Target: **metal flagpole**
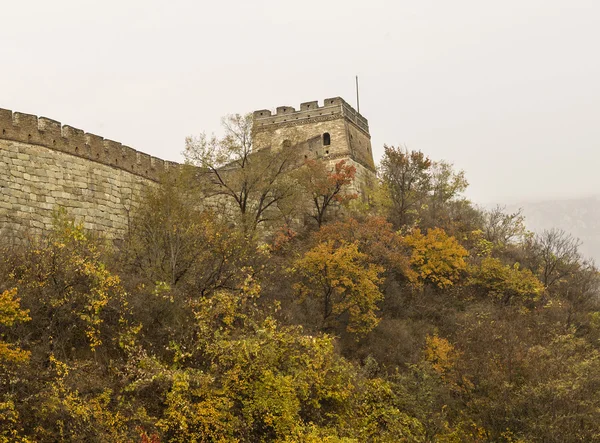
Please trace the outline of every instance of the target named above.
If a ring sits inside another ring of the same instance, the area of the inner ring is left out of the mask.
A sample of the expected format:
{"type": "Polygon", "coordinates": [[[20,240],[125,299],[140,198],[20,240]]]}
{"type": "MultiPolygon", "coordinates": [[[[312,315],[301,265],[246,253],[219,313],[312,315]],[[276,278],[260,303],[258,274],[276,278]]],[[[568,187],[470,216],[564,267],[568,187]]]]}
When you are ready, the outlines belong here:
{"type": "Polygon", "coordinates": [[[360,113],[360,109],[359,94],[359,86],[358,75],[356,75],[356,92],[357,108],[357,112],[360,113]]]}

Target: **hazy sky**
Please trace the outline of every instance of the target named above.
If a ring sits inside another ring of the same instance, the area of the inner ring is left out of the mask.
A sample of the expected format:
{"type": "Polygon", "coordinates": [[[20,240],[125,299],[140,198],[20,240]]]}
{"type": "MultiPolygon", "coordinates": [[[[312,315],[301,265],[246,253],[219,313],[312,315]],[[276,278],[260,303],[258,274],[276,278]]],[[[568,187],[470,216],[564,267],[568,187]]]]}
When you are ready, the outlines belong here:
{"type": "Polygon", "coordinates": [[[160,157],[180,161],[185,136],[205,130],[217,132],[221,115],[310,101],[339,95],[355,105],[354,75],[361,76],[361,113],[369,119],[376,161],[382,153],[384,142],[423,151],[434,159],[447,159],[466,171],[470,184],[469,196],[479,203],[578,196],[597,193],[600,187],[600,8],[599,0],[407,1],[364,0],[244,1],[67,0],[41,1],[20,0],[2,4],[0,32],[0,107],[46,116],[160,157]]]}

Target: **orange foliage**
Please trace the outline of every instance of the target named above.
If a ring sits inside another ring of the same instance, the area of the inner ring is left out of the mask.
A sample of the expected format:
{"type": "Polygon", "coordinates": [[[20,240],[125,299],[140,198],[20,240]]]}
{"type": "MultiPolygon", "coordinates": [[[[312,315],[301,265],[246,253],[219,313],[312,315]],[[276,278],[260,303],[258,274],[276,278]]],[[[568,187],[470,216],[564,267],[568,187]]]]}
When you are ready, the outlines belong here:
{"type": "Polygon", "coordinates": [[[394,231],[391,223],[387,222],[384,217],[367,217],[363,222],[350,218],[323,226],[315,235],[315,239],[320,242],[333,241],[338,245],[344,242],[349,243],[357,243],[360,252],[365,253],[373,261],[383,266],[387,272],[391,272],[405,276],[408,280],[413,281],[418,277],[410,267],[410,250],[404,242],[402,237],[399,233],[394,231]]]}

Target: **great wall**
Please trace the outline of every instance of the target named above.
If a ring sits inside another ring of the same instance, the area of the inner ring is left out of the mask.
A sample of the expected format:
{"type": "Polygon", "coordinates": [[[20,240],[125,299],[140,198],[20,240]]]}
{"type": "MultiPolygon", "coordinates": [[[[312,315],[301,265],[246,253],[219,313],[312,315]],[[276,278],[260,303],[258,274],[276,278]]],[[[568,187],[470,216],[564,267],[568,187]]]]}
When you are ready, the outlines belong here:
{"type": "MultiPolygon", "coordinates": [[[[165,161],[116,142],[43,117],[0,109],[0,238],[18,240],[31,235],[38,235],[51,230],[54,210],[60,207],[83,223],[86,229],[101,232],[109,238],[121,238],[127,231],[131,213],[135,208],[144,189],[157,184],[162,175],[178,167],[177,163],[165,161]]],[[[304,158],[317,158],[326,161],[345,159],[357,168],[355,188],[360,191],[374,176],[374,166],[367,120],[342,99],[337,97],[325,100],[322,107],[316,102],[303,103],[298,111],[289,106],[278,107],[275,116],[268,109],[254,112],[254,148],[261,149],[291,143],[292,133],[294,142],[304,153],[304,158]]]]}

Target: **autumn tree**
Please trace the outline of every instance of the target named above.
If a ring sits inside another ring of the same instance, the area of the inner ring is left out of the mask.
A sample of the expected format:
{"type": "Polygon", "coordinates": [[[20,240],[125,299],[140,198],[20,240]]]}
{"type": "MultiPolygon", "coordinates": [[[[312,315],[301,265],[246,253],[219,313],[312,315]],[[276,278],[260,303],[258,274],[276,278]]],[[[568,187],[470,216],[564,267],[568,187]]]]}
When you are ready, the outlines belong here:
{"type": "Polygon", "coordinates": [[[530,244],[530,249],[533,262],[532,264],[536,270],[542,283],[548,288],[555,286],[565,279],[574,274],[578,269],[582,258],[579,251],[580,241],[564,231],[559,229],[552,229],[541,232],[535,235],[530,244]]]}
{"type": "MultiPolygon", "coordinates": [[[[20,307],[20,300],[17,296],[17,288],[11,288],[0,293],[0,327],[5,328],[9,328],[17,323],[30,321],[31,319],[28,314],[28,310],[25,310],[20,307]]],[[[0,333],[0,360],[0,367],[6,364],[19,363],[25,362],[29,357],[29,352],[23,350],[5,341],[2,333],[0,333]]]]}
{"type": "Polygon", "coordinates": [[[216,289],[233,288],[236,283],[236,275],[247,259],[251,242],[247,241],[239,231],[232,229],[229,223],[209,209],[201,207],[202,191],[190,187],[190,175],[194,171],[184,170],[181,174],[174,173],[169,177],[165,177],[158,187],[147,190],[138,209],[132,213],[132,220],[125,247],[121,252],[125,264],[148,283],[153,284],[160,282],[175,287],[184,286],[195,291],[199,295],[204,295],[216,289]]]}
{"type": "Polygon", "coordinates": [[[428,229],[425,235],[417,227],[409,234],[405,236],[405,242],[411,249],[410,263],[417,275],[415,283],[430,283],[440,288],[446,288],[451,286],[460,278],[461,274],[466,268],[466,262],[467,252],[454,237],[449,236],[440,228],[428,229]]]}
{"type": "Polygon", "coordinates": [[[495,307],[487,306],[474,306],[459,317],[454,340],[460,343],[462,357],[456,362],[455,370],[464,384],[459,403],[454,406],[455,417],[469,417],[483,429],[487,441],[519,441],[570,442],[593,441],[599,430],[595,422],[599,413],[597,396],[590,395],[599,379],[600,362],[597,347],[582,337],[576,337],[572,330],[565,330],[564,325],[555,325],[554,315],[559,306],[547,306],[541,311],[532,313],[520,306],[499,305],[495,307]]]}
{"type": "Polygon", "coordinates": [[[210,185],[206,191],[207,196],[217,199],[221,196],[235,208],[239,221],[246,233],[253,232],[260,224],[281,219],[283,215],[280,211],[284,201],[294,196],[296,187],[288,172],[299,165],[298,150],[289,144],[278,149],[268,148],[253,150],[252,125],[252,114],[242,115],[237,114],[227,116],[222,119],[224,135],[220,137],[203,133],[196,137],[187,137],[184,154],[187,163],[200,167],[198,174],[202,180],[206,180],[210,185]]]}
{"type": "Polygon", "coordinates": [[[335,204],[344,204],[358,197],[356,193],[352,193],[349,189],[354,179],[356,172],[356,167],[346,164],[346,160],[342,160],[334,164],[332,169],[323,162],[315,160],[307,160],[304,166],[298,173],[299,184],[305,189],[311,200],[312,211],[310,211],[310,216],[316,221],[318,226],[321,227],[325,221],[328,210],[335,204]]]}
{"type": "Polygon", "coordinates": [[[482,230],[486,240],[494,244],[502,247],[514,242],[519,242],[523,241],[527,231],[525,225],[525,219],[521,209],[511,213],[507,213],[505,208],[501,206],[497,206],[483,212],[483,225],[482,230]]]}
{"type": "Polygon", "coordinates": [[[390,219],[396,227],[417,226],[424,228],[440,227],[453,231],[467,231],[472,224],[469,219],[474,217],[475,213],[469,201],[461,195],[469,185],[463,171],[455,171],[452,164],[446,161],[432,161],[421,152],[385,145],[380,167],[380,177],[382,186],[380,199],[390,219]]]}
{"type": "Polygon", "coordinates": [[[30,352],[22,349],[6,337],[8,330],[16,324],[31,320],[27,310],[21,309],[16,287],[0,292],[0,441],[5,442],[13,441],[18,442],[23,442],[27,441],[22,435],[19,423],[19,413],[15,405],[14,387],[20,379],[19,372],[19,366],[29,361],[30,352]]]}
{"type": "Polygon", "coordinates": [[[410,265],[410,249],[399,232],[394,230],[392,224],[382,217],[376,216],[370,216],[361,220],[351,217],[322,226],[320,230],[315,232],[314,237],[317,242],[324,243],[328,241],[333,241],[337,247],[346,244],[357,243],[359,252],[366,254],[371,262],[383,267],[385,276],[393,275],[398,277],[405,278],[411,281],[415,279],[416,275],[410,265]]]}
{"type": "Polygon", "coordinates": [[[451,233],[465,233],[472,229],[474,224],[479,222],[478,215],[471,206],[471,202],[462,195],[469,185],[463,170],[455,171],[451,163],[441,160],[432,163],[430,170],[430,184],[431,190],[419,213],[420,221],[419,225],[423,228],[429,228],[440,227],[451,233]]]}
{"type": "Polygon", "coordinates": [[[503,264],[499,259],[489,257],[485,257],[477,266],[473,266],[470,270],[470,283],[484,290],[488,295],[501,301],[506,304],[515,298],[519,298],[523,301],[529,299],[534,299],[540,295],[544,290],[544,286],[529,269],[521,269],[517,262],[512,266],[503,264]]]}
{"type": "Polygon", "coordinates": [[[380,171],[382,183],[389,199],[388,203],[391,221],[398,227],[410,225],[415,221],[417,213],[428,196],[432,189],[431,176],[431,170],[433,162],[420,151],[409,151],[405,148],[385,145],[383,157],[380,164],[380,171]]]}
{"type": "Polygon", "coordinates": [[[363,441],[389,442],[420,437],[423,431],[419,422],[399,409],[393,402],[392,384],[381,378],[367,378],[351,363],[336,353],[333,339],[325,335],[306,335],[300,326],[282,326],[268,313],[258,311],[253,301],[259,294],[253,291],[239,293],[220,291],[212,297],[199,299],[194,307],[197,332],[190,342],[173,344],[177,351],[174,357],[175,364],[167,364],[150,356],[143,356],[136,364],[135,380],[129,391],[140,394],[151,388],[153,393],[148,405],[159,411],[155,426],[166,441],[180,442],[197,441],[239,441],[243,442],[266,441],[346,442],[363,441]]]}
{"type": "Polygon", "coordinates": [[[92,235],[84,230],[83,225],[74,221],[62,212],[56,214],[54,231],[42,241],[25,251],[25,255],[19,258],[11,274],[11,280],[20,293],[23,306],[29,310],[32,321],[36,326],[29,337],[29,341],[46,349],[47,354],[54,353],[62,359],[71,358],[77,353],[93,352],[102,346],[103,353],[109,349],[118,353],[119,333],[126,333],[128,318],[126,295],[119,276],[109,270],[105,261],[107,251],[102,242],[93,239],[92,235]]]}
{"type": "Polygon", "coordinates": [[[342,244],[336,247],[334,241],[327,241],[316,245],[295,262],[293,270],[300,278],[300,282],[295,286],[301,300],[308,298],[317,299],[321,306],[322,328],[327,329],[333,327],[344,315],[348,316],[346,328],[348,332],[360,335],[366,334],[376,326],[379,320],[376,314],[378,309],[376,304],[384,297],[377,286],[381,283],[380,274],[384,271],[383,267],[370,263],[367,255],[358,251],[358,243],[342,244]]]}
{"type": "Polygon", "coordinates": [[[11,269],[8,275],[2,275],[3,281],[16,289],[2,295],[13,298],[17,292],[21,298],[21,309],[14,304],[5,313],[10,316],[25,319],[23,310],[26,309],[31,320],[14,331],[14,336],[26,341],[31,357],[29,364],[21,368],[18,377],[14,377],[8,390],[12,396],[0,408],[9,407],[6,413],[13,417],[15,429],[21,428],[31,439],[22,441],[86,441],[102,433],[108,440],[119,441],[124,439],[119,414],[114,415],[109,407],[111,390],[108,385],[98,386],[106,381],[101,374],[105,374],[109,365],[118,365],[139,327],[131,325],[131,310],[119,276],[110,271],[106,263],[111,248],[85,231],[82,226],[62,213],[57,213],[53,233],[13,253],[7,264],[11,269]]]}

